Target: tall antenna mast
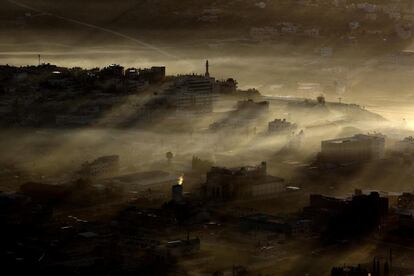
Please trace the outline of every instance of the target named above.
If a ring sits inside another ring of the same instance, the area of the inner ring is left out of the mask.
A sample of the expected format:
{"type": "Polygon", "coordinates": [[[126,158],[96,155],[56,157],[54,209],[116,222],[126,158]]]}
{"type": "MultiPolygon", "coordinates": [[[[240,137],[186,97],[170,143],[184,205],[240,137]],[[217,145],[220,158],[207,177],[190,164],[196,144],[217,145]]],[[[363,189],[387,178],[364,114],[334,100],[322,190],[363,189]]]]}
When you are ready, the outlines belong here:
{"type": "Polygon", "coordinates": [[[205,77],[210,77],[209,70],[209,62],[210,61],[206,60],[206,68],[205,77]]]}

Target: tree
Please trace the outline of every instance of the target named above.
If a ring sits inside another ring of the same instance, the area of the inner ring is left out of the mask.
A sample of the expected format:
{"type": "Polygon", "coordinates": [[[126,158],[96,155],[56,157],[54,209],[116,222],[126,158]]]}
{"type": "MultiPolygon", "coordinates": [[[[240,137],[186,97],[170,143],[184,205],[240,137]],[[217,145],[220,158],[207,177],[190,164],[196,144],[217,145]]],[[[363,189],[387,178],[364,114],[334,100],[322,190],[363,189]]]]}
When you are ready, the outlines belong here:
{"type": "Polygon", "coordinates": [[[322,95],[321,95],[317,97],[317,102],[322,105],[326,104],[325,103],[325,97],[322,95]]]}
{"type": "Polygon", "coordinates": [[[168,159],[168,164],[170,164],[172,159],[173,159],[174,156],[172,152],[167,152],[166,155],[167,161],[168,159]]]}

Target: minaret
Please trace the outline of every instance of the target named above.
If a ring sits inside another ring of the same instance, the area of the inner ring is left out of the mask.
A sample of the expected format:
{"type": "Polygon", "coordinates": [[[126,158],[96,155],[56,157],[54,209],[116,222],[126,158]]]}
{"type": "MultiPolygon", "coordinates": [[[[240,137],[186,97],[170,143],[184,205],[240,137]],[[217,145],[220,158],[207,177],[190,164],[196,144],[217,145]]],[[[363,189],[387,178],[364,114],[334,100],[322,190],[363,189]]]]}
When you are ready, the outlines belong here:
{"type": "Polygon", "coordinates": [[[209,62],[210,61],[206,60],[206,68],[205,77],[209,78],[210,77],[209,70],[209,62]]]}

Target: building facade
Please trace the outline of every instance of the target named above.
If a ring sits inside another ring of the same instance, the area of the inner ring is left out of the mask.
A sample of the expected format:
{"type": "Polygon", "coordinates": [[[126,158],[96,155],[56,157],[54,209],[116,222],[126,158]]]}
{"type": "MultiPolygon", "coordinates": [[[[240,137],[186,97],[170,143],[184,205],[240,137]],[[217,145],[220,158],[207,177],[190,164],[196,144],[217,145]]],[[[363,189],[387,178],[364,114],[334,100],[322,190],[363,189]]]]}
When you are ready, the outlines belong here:
{"type": "Polygon", "coordinates": [[[214,79],[205,76],[195,75],[189,75],[187,76],[181,76],[177,78],[172,87],[169,88],[169,94],[173,97],[176,108],[177,113],[190,114],[202,114],[209,113],[213,111],[213,105],[217,95],[213,91],[214,79]]]}

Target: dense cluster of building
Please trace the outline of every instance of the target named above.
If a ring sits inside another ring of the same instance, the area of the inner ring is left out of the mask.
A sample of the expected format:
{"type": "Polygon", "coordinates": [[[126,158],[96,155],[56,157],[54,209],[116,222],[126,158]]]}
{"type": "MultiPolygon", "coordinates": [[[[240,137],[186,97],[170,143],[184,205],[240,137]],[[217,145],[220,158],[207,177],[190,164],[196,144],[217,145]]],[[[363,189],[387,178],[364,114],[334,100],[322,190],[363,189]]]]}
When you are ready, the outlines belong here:
{"type": "Polygon", "coordinates": [[[125,70],[122,66],[113,65],[103,68],[84,69],[77,67],[71,69],[49,64],[41,64],[37,66],[16,67],[12,66],[0,66],[1,96],[4,103],[0,109],[2,116],[1,123],[5,125],[24,125],[39,126],[43,125],[66,126],[79,126],[92,125],[98,121],[104,114],[122,101],[122,97],[132,94],[140,93],[150,87],[164,81],[166,77],[165,67],[153,67],[146,69],[140,69],[130,68],[125,70]],[[75,104],[72,103],[75,98],[82,99],[75,104]]]}
{"type": "MultiPolygon", "coordinates": [[[[99,271],[98,262],[109,262],[116,272],[136,269],[154,271],[152,264],[166,270],[178,260],[198,258],[205,242],[202,237],[190,236],[189,229],[197,229],[197,234],[214,233],[214,228],[229,229],[232,235],[265,237],[265,241],[260,240],[260,254],[273,247],[268,244],[278,240],[293,240],[316,235],[326,242],[355,238],[390,227],[399,231],[412,231],[414,224],[413,214],[414,196],[410,193],[399,194],[356,190],[353,196],[344,198],[311,194],[309,204],[302,212],[284,216],[253,210],[248,212],[233,213],[225,209],[236,202],[280,200],[294,193],[301,193],[299,189],[291,189],[283,178],[268,175],[267,163],[263,162],[256,166],[246,166],[234,168],[216,167],[212,163],[194,156],[191,162],[192,168],[191,174],[204,174],[207,180],[190,191],[182,175],[178,177],[163,172],[154,172],[120,175],[119,155],[101,157],[82,165],[82,175],[87,181],[78,181],[69,185],[53,185],[38,183],[25,183],[17,194],[0,193],[0,204],[6,208],[1,212],[3,227],[10,232],[20,229],[12,235],[23,237],[31,236],[18,225],[28,225],[42,221],[41,231],[50,225],[42,223],[50,220],[52,211],[62,205],[80,201],[83,206],[94,206],[100,202],[106,206],[109,202],[133,195],[134,201],[129,201],[130,207],[121,210],[108,224],[96,224],[74,215],[68,215],[67,220],[56,229],[47,228],[59,244],[59,252],[68,259],[64,260],[60,255],[46,256],[40,265],[42,271],[61,268],[84,271],[99,271]],[[76,253],[63,253],[70,246],[76,253]],[[187,238],[182,238],[184,228],[187,232],[187,238]],[[170,196],[157,196],[170,191],[170,196]],[[99,255],[95,250],[103,250],[99,255]]],[[[330,275],[390,275],[396,268],[391,261],[374,260],[375,265],[333,267],[330,275]]],[[[6,256],[12,265],[21,259],[18,250],[28,251],[34,245],[25,240],[23,247],[16,249],[15,245],[6,243],[6,249],[16,254],[6,256]]],[[[376,135],[360,137],[364,146],[367,139],[379,140],[383,148],[383,137],[376,135]]],[[[35,246],[41,250],[49,252],[54,248],[35,241],[35,246]]],[[[39,258],[39,251],[28,254],[27,261],[39,258]]],[[[368,160],[355,153],[351,159],[368,160]]],[[[355,146],[363,152],[365,147],[355,146]]],[[[375,153],[377,148],[367,148],[375,153]]]]}
{"type": "MultiPolygon", "coordinates": [[[[21,185],[17,193],[0,193],[1,227],[6,230],[14,242],[9,242],[4,237],[5,249],[0,252],[13,265],[23,263],[52,273],[68,266],[70,271],[101,272],[108,266],[121,276],[124,271],[154,271],[154,267],[168,268],[179,259],[198,256],[204,241],[218,240],[229,230],[231,238],[249,242],[247,237],[260,239],[250,250],[265,254],[272,246],[261,246],[263,242],[269,244],[281,239],[307,238],[313,235],[329,243],[376,233],[383,228],[410,233],[414,228],[414,195],[410,193],[390,193],[356,190],[354,195],[342,198],[311,193],[309,205],[301,211],[284,216],[251,208],[241,209],[239,205],[261,203],[271,205],[308,196],[309,190],[303,191],[301,187],[289,186],[290,180],[268,174],[268,162],[263,161],[258,166],[223,167],[193,155],[190,168],[185,174],[177,169],[190,166],[174,166],[174,156],[170,150],[166,155],[168,165],[165,171],[131,172],[131,168],[121,170],[121,161],[118,155],[103,156],[82,164],[69,182],[58,185],[31,181],[21,185]],[[70,212],[84,212],[94,218],[102,211],[103,222],[88,221],[70,212]],[[190,230],[209,237],[205,240],[201,237],[190,238],[190,230]],[[193,181],[191,188],[183,181],[187,173],[193,181]],[[83,210],[71,210],[73,202],[83,210]],[[31,232],[30,226],[36,226],[36,231],[31,232]],[[188,238],[182,238],[185,228],[188,238]]],[[[210,130],[255,128],[258,122],[270,113],[270,102],[251,99],[230,98],[240,92],[234,79],[219,81],[210,76],[209,65],[207,61],[205,75],[192,74],[166,77],[165,67],[153,67],[146,69],[125,69],[117,64],[101,69],[86,70],[78,68],[67,69],[49,65],[17,68],[6,66],[0,68],[4,73],[2,90],[5,95],[20,93],[26,88],[35,95],[42,91],[52,92],[64,91],[76,98],[79,91],[86,90],[101,104],[94,105],[93,101],[69,110],[63,115],[56,116],[56,125],[86,125],[100,118],[100,114],[111,109],[114,105],[100,99],[139,92],[151,98],[140,110],[155,113],[160,110],[175,118],[189,117],[193,118],[213,113],[215,100],[220,95],[237,104],[232,111],[222,113],[229,116],[210,125],[210,130]]],[[[307,177],[319,169],[345,167],[350,164],[360,166],[382,160],[386,155],[386,137],[376,133],[322,141],[320,153],[315,163],[300,165],[307,174],[293,181],[303,182],[307,177]]],[[[333,267],[331,275],[390,275],[391,261],[380,265],[376,258],[372,270],[362,266],[333,267]]],[[[294,133],[299,126],[284,119],[275,119],[267,124],[268,120],[263,120],[269,134],[294,133]]],[[[315,101],[303,101],[287,104],[288,108],[310,108],[314,111],[328,110],[328,104],[322,95],[315,101]]],[[[395,145],[395,151],[410,155],[414,150],[414,138],[408,137],[395,145]]],[[[300,148],[305,133],[301,131],[290,139],[285,147],[287,151],[300,148]]],[[[266,135],[263,139],[273,139],[279,137],[266,135]]],[[[318,183],[318,189],[329,190],[318,183]]],[[[39,101],[36,95],[31,101],[39,101]]]]}
{"type": "Polygon", "coordinates": [[[49,64],[40,64],[36,66],[17,67],[11,66],[0,66],[0,95],[2,99],[0,110],[2,117],[0,121],[3,125],[49,126],[68,127],[95,126],[115,126],[125,124],[125,114],[133,114],[129,121],[146,122],[151,122],[164,116],[202,116],[213,112],[214,105],[219,96],[235,96],[240,93],[244,96],[254,97],[261,95],[255,90],[240,91],[237,87],[237,81],[231,78],[224,80],[217,80],[209,75],[209,65],[207,60],[205,74],[201,75],[192,74],[173,76],[167,76],[165,66],[154,66],[150,68],[126,68],[115,64],[102,68],[85,69],[77,67],[73,68],[67,68],[49,64]],[[135,95],[146,96],[150,99],[145,102],[130,99],[135,95]]]}
{"type": "MultiPolygon", "coordinates": [[[[386,41],[389,39],[407,40],[413,36],[414,7],[410,1],[366,1],[362,2],[358,1],[339,1],[298,1],[290,7],[293,10],[298,9],[309,10],[309,16],[312,16],[312,11],[319,8],[328,10],[334,14],[338,13],[342,14],[343,18],[342,24],[347,26],[347,28],[331,26],[327,26],[322,22],[315,20],[313,24],[309,25],[308,22],[303,22],[299,19],[294,21],[280,21],[273,24],[251,27],[249,34],[251,38],[256,41],[270,41],[277,40],[284,36],[298,36],[316,39],[332,35],[333,30],[342,34],[342,41],[346,43],[357,43],[364,39],[367,40],[372,39],[378,41],[386,41]],[[379,21],[390,27],[387,28],[381,27],[377,27],[374,23],[379,21]]],[[[335,45],[330,45],[315,49],[315,52],[324,57],[329,57],[333,55],[335,45]]]]}

